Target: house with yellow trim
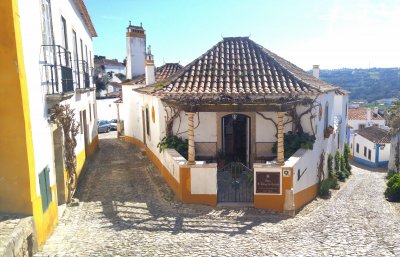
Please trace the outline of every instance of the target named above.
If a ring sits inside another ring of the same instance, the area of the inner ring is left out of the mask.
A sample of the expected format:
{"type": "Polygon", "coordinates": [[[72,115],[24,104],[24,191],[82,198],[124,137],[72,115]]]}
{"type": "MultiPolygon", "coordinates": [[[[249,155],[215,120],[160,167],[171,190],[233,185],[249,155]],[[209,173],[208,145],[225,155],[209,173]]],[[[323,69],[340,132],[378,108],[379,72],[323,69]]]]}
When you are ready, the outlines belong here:
{"type": "Polygon", "coordinates": [[[0,103],[0,115],[2,122],[0,128],[0,212],[33,215],[37,241],[40,246],[52,232],[58,221],[58,206],[66,202],[68,180],[65,169],[63,135],[62,128],[49,122],[50,110],[55,105],[68,105],[74,110],[76,122],[81,126],[76,139],[77,173],[79,177],[86,159],[96,150],[98,142],[95,92],[91,75],[93,64],[93,53],[92,38],[97,35],[83,0],[8,0],[0,2],[0,24],[2,24],[2,35],[0,39],[0,69],[2,73],[0,77],[0,95],[4,98],[0,103]]]}
{"type": "Polygon", "coordinates": [[[143,27],[130,25],[127,29],[127,68],[132,67],[132,74],[146,73],[141,83],[130,82],[123,85],[124,124],[125,140],[144,148],[179,199],[186,203],[196,203],[213,205],[238,203],[292,214],[316,197],[320,181],[328,177],[327,158],[329,153],[343,152],[346,135],[348,92],[337,86],[319,80],[319,65],[314,66],[312,75],[246,37],[226,37],[190,63],[163,80],[156,80],[154,74],[154,61],[150,49],[138,60],[129,57],[133,52],[145,53],[145,47],[139,43],[145,36],[143,27]],[[284,141],[299,140],[296,136],[300,134],[310,140],[295,152],[289,152],[284,141]],[[184,141],[187,141],[187,153],[176,151],[184,148],[184,141]],[[183,144],[173,136],[182,137],[183,144]],[[170,150],[172,145],[180,145],[170,150]],[[145,63],[144,67],[137,68],[145,63]]]}

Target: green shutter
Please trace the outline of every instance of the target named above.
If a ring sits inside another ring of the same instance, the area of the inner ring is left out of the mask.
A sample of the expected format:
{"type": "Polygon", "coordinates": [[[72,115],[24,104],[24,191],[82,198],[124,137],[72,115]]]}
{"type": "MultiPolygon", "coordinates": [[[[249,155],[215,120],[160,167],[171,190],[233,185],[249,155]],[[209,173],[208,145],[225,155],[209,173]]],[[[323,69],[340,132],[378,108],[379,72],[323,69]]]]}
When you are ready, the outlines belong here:
{"type": "Polygon", "coordinates": [[[46,167],[43,171],[39,173],[39,181],[40,191],[42,202],[42,209],[44,213],[47,209],[52,199],[51,191],[50,186],[50,182],[49,175],[50,171],[48,167],[46,167]]]}

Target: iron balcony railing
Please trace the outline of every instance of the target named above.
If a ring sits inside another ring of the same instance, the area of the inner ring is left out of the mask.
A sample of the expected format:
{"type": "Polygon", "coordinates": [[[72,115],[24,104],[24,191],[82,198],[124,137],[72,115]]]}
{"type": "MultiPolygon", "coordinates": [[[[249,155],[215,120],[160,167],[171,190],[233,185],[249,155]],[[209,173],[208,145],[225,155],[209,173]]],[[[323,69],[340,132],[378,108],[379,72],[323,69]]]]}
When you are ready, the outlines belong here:
{"type": "Polygon", "coordinates": [[[42,78],[46,82],[47,86],[47,90],[48,94],[61,94],[74,91],[73,81],[73,74],[72,65],[71,54],[68,50],[63,47],[59,45],[42,45],[44,59],[43,63],[44,73],[42,78]]]}
{"type": "Polygon", "coordinates": [[[78,88],[91,88],[90,74],[89,73],[90,71],[89,66],[87,61],[82,60],[78,60],[78,62],[77,62],[81,69],[80,68],[79,76],[81,76],[80,79],[83,83],[82,85],[80,84],[79,83],[78,88]]]}

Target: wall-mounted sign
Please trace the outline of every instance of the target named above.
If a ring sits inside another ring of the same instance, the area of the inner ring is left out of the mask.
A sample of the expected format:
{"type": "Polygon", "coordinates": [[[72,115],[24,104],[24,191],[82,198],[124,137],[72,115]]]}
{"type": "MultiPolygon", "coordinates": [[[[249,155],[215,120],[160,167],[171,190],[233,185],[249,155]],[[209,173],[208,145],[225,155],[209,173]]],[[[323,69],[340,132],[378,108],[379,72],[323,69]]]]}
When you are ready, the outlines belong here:
{"type": "Polygon", "coordinates": [[[280,188],[281,176],[280,172],[256,172],[256,193],[278,194],[280,194],[280,188]]]}
{"type": "Polygon", "coordinates": [[[289,177],[290,175],[290,170],[283,170],[282,175],[283,173],[283,177],[289,177]]]}

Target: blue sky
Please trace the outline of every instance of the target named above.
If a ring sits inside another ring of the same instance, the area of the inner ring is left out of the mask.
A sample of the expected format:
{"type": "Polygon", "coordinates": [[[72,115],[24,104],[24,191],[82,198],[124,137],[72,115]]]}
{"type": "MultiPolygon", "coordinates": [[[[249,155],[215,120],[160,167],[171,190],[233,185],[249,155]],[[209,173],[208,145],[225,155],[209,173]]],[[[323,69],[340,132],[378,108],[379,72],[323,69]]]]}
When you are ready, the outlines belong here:
{"type": "Polygon", "coordinates": [[[151,45],[157,67],[166,62],[178,62],[185,65],[202,54],[222,39],[222,36],[246,36],[307,71],[314,64],[320,64],[322,69],[337,68],[400,67],[400,0],[360,0],[304,1],[236,0],[140,0],[85,0],[89,12],[98,34],[94,41],[94,53],[121,60],[126,56],[126,28],[131,19],[133,25],[139,25],[142,21],[147,37],[147,44],[151,45]]]}

